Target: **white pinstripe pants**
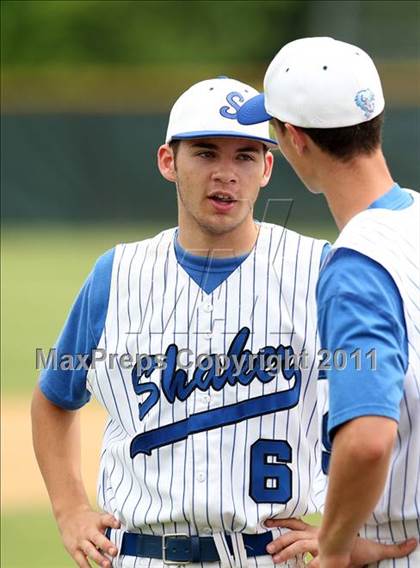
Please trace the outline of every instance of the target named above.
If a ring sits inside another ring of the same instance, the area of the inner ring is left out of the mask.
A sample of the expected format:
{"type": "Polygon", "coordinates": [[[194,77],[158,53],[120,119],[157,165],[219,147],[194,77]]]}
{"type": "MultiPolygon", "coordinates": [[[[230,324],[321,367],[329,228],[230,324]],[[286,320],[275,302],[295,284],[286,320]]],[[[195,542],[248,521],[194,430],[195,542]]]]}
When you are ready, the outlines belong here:
{"type": "MultiPolygon", "coordinates": [[[[126,556],[121,556],[118,560],[113,562],[113,568],[171,568],[170,566],[166,565],[160,560],[126,556]]],[[[300,568],[305,565],[301,562],[296,562],[295,560],[291,560],[285,563],[275,565],[270,555],[265,556],[253,557],[248,558],[248,568],[272,568],[275,566],[279,568],[300,568]]],[[[179,568],[220,568],[221,566],[220,562],[213,562],[211,563],[193,563],[182,566],[179,568]]],[[[177,566],[173,564],[173,568],[177,568],[177,566]]]]}

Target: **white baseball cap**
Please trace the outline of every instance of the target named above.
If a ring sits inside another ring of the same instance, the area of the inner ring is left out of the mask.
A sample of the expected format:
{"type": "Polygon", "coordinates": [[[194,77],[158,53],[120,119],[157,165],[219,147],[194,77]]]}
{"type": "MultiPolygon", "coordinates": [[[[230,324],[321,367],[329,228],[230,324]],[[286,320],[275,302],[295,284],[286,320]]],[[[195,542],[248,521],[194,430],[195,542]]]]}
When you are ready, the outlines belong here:
{"type": "Polygon", "coordinates": [[[225,77],[218,78],[202,81],[193,85],[178,98],[171,110],[166,137],[166,143],[175,140],[189,139],[207,137],[238,137],[261,141],[269,147],[276,147],[276,141],[270,138],[268,123],[248,125],[239,124],[237,120],[237,113],[243,103],[259,94],[256,90],[248,85],[233,79],[225,77]]]}
{"type": "Polygon", "coordinates": [[[308,128],[331,128],[351,126],[371,120],[383,111],[385,103],[380,78],[374,63],[367,53],[353,45],[327,37],[314,37],[296,40],[287,44],[278,52],[267,69],[264,80],[264,93],[243,105],[237,117],[241,124],[253,124],[269,120],[274,117],[293,125],[308,128]]]}

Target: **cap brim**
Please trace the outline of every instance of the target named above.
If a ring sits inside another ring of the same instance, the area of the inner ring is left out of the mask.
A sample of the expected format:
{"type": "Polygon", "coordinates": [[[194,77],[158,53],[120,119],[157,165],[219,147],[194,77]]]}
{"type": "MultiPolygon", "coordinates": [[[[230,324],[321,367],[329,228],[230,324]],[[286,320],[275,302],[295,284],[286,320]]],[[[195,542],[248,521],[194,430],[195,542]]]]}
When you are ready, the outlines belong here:
{"type": "Polygon", "coordinates": [[[195,131],[193,132],[186,132],[175,134],[172,136],[170,140],[181,140],[201,138],[222,138],[226,137],[231,138],[240,138],[254,140],[259,141],[265,144],[271,148],[277,147],[277,140],[251,135],[246,133],[242,133],[237,131],[195,131]]]}
{"type": "Polygon", "coordinates": [[[272,116],[267,113],[265,106],[265,100],[264,93],[262,93],[245,102],[238,111],[237,115],[237,119],[240,124],[246,125],[250,125],[260,123],[271,120],[272,116]]]}

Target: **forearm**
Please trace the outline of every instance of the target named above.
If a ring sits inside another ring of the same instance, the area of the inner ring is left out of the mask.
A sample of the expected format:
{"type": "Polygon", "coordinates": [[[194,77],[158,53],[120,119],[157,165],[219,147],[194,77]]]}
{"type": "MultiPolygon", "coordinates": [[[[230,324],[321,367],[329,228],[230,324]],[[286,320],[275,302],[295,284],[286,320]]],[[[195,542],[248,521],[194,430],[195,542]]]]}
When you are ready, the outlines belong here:
{"type": "Polygon", "coordinates": [[[369,416],[356,419],[349,422],[340,428],[334,439],[329,475],[329,484],[324,515],[319,537],[321,555],[330,556],[350,553],[359,529],[373,510],[383,490],[387,476],[389,463],[397,429],[396,422],[386,418],[369,416]]]}
{"type": "Polygon", "coordinates": [[[81,475],[80,426],[78,412],[61,409],[47,400],[38,387],[34,391],[32,403],[32,422],[33,444],[37,460],[49,494],[55,517],[59,520],[61,515],[77,509],[90,508],[88,499],[81,475]]]}

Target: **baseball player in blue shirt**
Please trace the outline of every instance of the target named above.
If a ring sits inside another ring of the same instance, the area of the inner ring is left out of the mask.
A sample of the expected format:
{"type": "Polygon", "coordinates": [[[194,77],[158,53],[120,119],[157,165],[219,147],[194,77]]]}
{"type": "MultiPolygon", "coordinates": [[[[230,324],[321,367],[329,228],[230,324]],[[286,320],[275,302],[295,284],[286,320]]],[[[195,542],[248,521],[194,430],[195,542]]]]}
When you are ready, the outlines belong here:
{"type": "MultiPolygon", "coordinates": [[[[310,565],[325,568],[347,568],[350,564],[350,555],[357,532],[386,544],[409,538],[412,547],[419,538],[420,491],[420,318],[419,275],[420,249],[418,193],[400,187],[392,178],[381,149],[381,130],[383,121],[384,99],[379,75],[371,58],[361,48],[330,38],[317,37],[294,41],[282,48],[268,67],[264,81],[264,93],[245,104],[238,115],[242,124],[253,124],[272,118],[281,151],[310,191],[324,194],[337,225],[341,232],[323,264],[317,289],[319,328],[324,354],[322,380],[329,392],[329,413],[323,439],[324,449],[332,449],[325,514],[319,536],[319,555],[310,565]]],[[[279,553],[280,560],[308,545],[294,540],[308,534],[308,528],[297,520],[290,527],[302,531],[277,542],[279,549],[290,544],[290,549],[279,553]]],[[[420,566],[420,551],[418,547],[409,557],[372,564],[381,568],[420,566]]]]}

